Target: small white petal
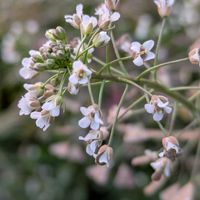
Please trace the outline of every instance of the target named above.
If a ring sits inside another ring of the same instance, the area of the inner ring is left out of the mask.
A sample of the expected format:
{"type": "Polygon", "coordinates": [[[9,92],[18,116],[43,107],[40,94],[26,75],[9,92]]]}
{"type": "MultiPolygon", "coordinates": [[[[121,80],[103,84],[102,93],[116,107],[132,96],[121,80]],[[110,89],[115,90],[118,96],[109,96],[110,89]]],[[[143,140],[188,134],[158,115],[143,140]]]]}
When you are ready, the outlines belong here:
{"type": "Polygon", "coordinates": [[[132,45],[131,46],[130,49],[135,52],[139,53],[142,45],[138,42],[134,42],[130,44],[132,45]]]}
{"type": "Polygon", "coordinates": [[[120,14],[118,12],[114,12],[111,16],[110,20],[111,18],[111,22],[114,22],[120,19],[120,14]]]}
{"type": "Polygon", "coordinates": [[[108,156],[107,152],[105,151],[99,158],[99,163],[102,164],[108,164],[109,163],[108,156]]]}
{"type": "Polygon", "coordinates": [[[152,52],[148,52],[144,59],[144,61],[146,61],[151,60],[155,58],[155,54],[152,52]]]}
{"type": "Polygon", "coordinates": [[[72,74],[69,78],[70,83],[75,84],[75,85],[78,84],[78,80],[79,81],[76,75],[74,74],[72,74]]]}
{"type": "Polygon", "coordinates": [[[79,125],[81,128],[85,128],[89,127],[90,123],[91,123],[90,119],[87,117],[85,117],[80,120],[79,121],[79,125]]]}
{"type": "Polygon", "coordinates": [[[145,42],[144,42],[142,46],[143,46],[145,50],[149,51],[153,48],[154,44],[154,41],[153,40],[149,40],[145,42]]]}
{"type": "Polygon", "coordinates": [[[149,113],[151,114],[154,113],[154,106],[151,104],[145,104],[145,106],[144,107],[148,114],[149,113]]]}
{"type": "Polygon", "coordinates": [[[93,130],[98,130],[100,126],[100,124],[93,120],[90,125],[90,128],[93,130]]]}
{"type": "Polygon", "coordinates": [[[82,4],[78,4],[76,7],[76,12],[79,17],[83,14],[83,5],[82,4]]]}
{"type": "Polygon", "coordinates": [[[142,56],[137,56],[133,61],[134,64],[139,67],[143,65],[144,63],[142,58],[140,57],[142,56]]]}
{"type": "Polygon", "coordinates": [[[84,78],[80,79],[78,83],[81,85],[83,85],[87,83],[88,83],[89,80],[88,77],[82,77],[84,78]]]}
{"type": "Polygon", "coordinates": [[[103,124],[103,122],[100,116],[99,112],[96,112],[94,118],[95,121],[100,124],[103,124]]]}
{"type": "Polygon", "coordinates": [[[91,110],[85,107],[80,107],[80,109],[81,113],[85,116],[89,115],[90,111],[91,110]]]}
{"type": "Polygon", "coordinates": [[[172,112],[172,108],[168,106],[167,105],[164,109],[165,112],[169,114],[172,112]]]}
{"type": "Polygon", "coordinates": [[[56,106],[55,108],[50,111],[50,115],[53,117],[56,117],[60,115],[60,106],[56,106]]]}
{"type": "Polygon", "coordinates": [[[157,101],[157,106],[161,108],[167,107],[166,106],[170,103],[168,102],[162,102],[159,98],[157,101]]]}
{"type": "Polygon", "coordinates": [[[40,112],[35,111],[31,113],[30,117],[33,119],[37,119],[41,116],[40,112]]]}
{"type": "Polygon", "coordinates": [[[153,116],[154,121],[157,121],[158,122],[162,120],[164,115],[163,112],[155,112],[153,116]]]}

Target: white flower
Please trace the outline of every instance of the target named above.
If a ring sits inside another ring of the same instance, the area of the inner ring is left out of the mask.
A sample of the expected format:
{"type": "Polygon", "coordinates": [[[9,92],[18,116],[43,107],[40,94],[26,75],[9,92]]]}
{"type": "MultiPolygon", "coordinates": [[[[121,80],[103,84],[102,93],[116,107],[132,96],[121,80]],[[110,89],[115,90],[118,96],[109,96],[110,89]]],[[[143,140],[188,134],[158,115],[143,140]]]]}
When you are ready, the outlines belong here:
{"type": "Polygon", "coordinates": [[[57,95],[55,95],[53,96],[48,99],[47,100],[42,106],[42,108],[44,111],[48,111],[50,116],[55,117],[59,116],[60,115],[60,111],[62,103],[63,100],[61,96],[57,95]]]}
{"type": "Polygon", "coordinates": [[[89,156],[93,156],[95,157],[98,147],[102,144],[103,139],[103,135],[102,131],[96,130],[92,130],[84,137],[80,136],[79,139],[80,140],[85,141],[87,143],[86,150],[87,154],[91,155],[89,156]]]}
{"type": "Polygon", "coordinates": [[[159,173],[160,176],[162,173],[167,177],[171,176],[170,175],[171,165],[172,164],[170,160],[168,158],[164,157],[162,158],[161,158],[150,164],[152,168],[157,172],[154,173],[159,173]]]}
{"type": "Polygon", "coordinates": [[[75,61],[73,64],[73,69],[72,74],[69,78],[69,82],[75,85],[79,84],[82,85],[88,83],[91,77],[92,72],[90,71],[86,65],[85,65],[80,61],[75,61]]]}
{"type": "Polygon", "coordinates": [[[73,95],[77,95],[79,91],[79,85],[76,85],[69,82],[68,85],[68,92],[73,95]]]}
{"type": "Polygon", "coordinates": [[[102,4],[101,6],[97,8],[95,14],[99,16],[98,24],[101,29],[107,29],[109,27],[110,23],[114,22],[119,20],[120,16],[121,15],[117,12],[111,12],[107,7],[105,4],[102,4]]]}
{"type": "Polygon", "coordinates": [[[40,103],[37,99],[33,97],[28,93],[26,94],[24,95],[26,96],[21,96],[23,97],[19,100],[18,107],[19,108],[20,108],[19,116],[20,115],[28,115],[34,110],[36,110],[40,108],[40,103]]]}
{"type": "Polygon", "coordinates": [[[167,114],[171,113],[172,109],[172,108],[168,106],[169,104],[169,102],[167,98],[163,96],[161,96],[153,95],[149,104],[145,104],[144,109],[145,107],[145,109],[148,113],[153,114],[153,117],[154,121],[158,121],[158,122],[162,120],[164,115],[164,113],[169,113],[167,114]]]}
{"type": "Polygon", "coordinates": [[[171,8],[173,5],[175,1],[176,0],[154,0],[154,2],[157,6],[159,15],[162,17],[164,17],[169,16],[171,12],[171,8]]]}
{"type": "Polygon", "coordinates": [[[104,124],[103,123],[101,115],[99,109],[97,105],[92,105],[87,108],[85,107],[81,107],[80,109],[81,113],[85,116],[80,120],[79,121],[79,126],[82,128],[87,128],[89,127],[94,130],[97,130],[101,127],[99,126],[104,124]]]}
{"type": "Polygon", "coordinates": [[[32,119],[36,119],[36,126],[42,129],[44,130],[42,131],[46,131],[49,126],[50,126],[50,122],[52,118],[49,112],[47,111],[42,110],[41,112],[37,112],[37,111],[32,112],[30,116],[32,119]]]}
{"type": "Polygon", "coordinates": [[[152,51],[151,53],[151,49],[152,49],[154,45],[154,41],[153,40],[149,40],[147,41],[142,44],[141,44],[138,42],[133,42],[131,45],[130,50],[133,57],[134,58],[133,63],[137,66],[142,66],[144,63],[144,61],[148,61],[154,59],[155,57],[155,55],[152,51]]]}
{"type": "Polygon", "coordinates": [[[22,60],[22,64],[23,66],[20,70],[19,72],[20,76],[24,78],[25,79],[30,79],[37,75],[38,73],[37,71],[32,68],[32,67],[34,64],[34,62],[33,62],[31,57],[27,58],[25,58],[22,60]]]}
{"type": "Polygon", "coordinates": [[[110,38],[106,32],[102,31],[96,35],[93,40],[93,45],[94,43],[95,47],[105,46],[110,40],[110,38]]]}
{"type": "Polygon", "coordinates": [[[199,64],[200,66],[200,49],[199,48],[196,48],[192,49],[189,53],[189,59],[192,64],[199,64]]]}
{"type": "Polygon", "coordinates": [[[110,167],[113,155],[113,149],[107,145],[102,145],[104,146],[101,146],[97,154],[96,159],[97,164],[102,165],[107,165],[105,166],[110,167]]]}
{"type": "Polygon", "coordinates": [[[97,26],[97,19],[94,17],[93,16],[91,17],[87,15],[83,15],[82,20],[80,25],[81,31],[83,35],[87,35],[91,33],[92,33],[93,29],[97,26]]]}
{"type": "Polygon", "coordinates": [[[76,13],[72,15],[65,15],[64,18],[65,16],[65,21],[73,26],[74,28],[78,29],[80,28],[81,20],[82,22],[83,10],[83,6],[84,5],[80,4],[76,6],[76,13]]]}

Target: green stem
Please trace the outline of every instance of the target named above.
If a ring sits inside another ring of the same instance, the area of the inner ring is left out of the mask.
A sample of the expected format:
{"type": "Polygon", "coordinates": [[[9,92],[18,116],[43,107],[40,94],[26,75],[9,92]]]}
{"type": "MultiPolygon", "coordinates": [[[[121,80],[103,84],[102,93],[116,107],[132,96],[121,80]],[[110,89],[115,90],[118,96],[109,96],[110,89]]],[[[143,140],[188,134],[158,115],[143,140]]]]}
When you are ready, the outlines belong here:
{"type": "Polygon", "coordinates": [[[200,90],[200,87],[198,86],[199,87],[195,86],[184,86],[180,87],[176,87],[168,89],[171,91],[176,91],[189,90],[200,90]]]}
{"type": "Polygon", "coordinates": [[[61,81],[59,90],[58,94],[62,96],[63,94],[64,83],[65,83],[67,75],[68,75],[68,71],[64,71],[66,72],[64,73],[61,81]]]}
{"type": "Polygon", "coordinates": [[[100,74],[108,67],[116,63],[118,63],[122,61],[131,59],[133,57],[130,56],[126,56],[128,57],[118,58],[117,59],[105,64],[97,73],[100,74]]]}
{"type": "MultiPolygon", "coordinates": [[[[103,66],[107,65],[106,64],[106,63],[95,57],[91,58],[94,59],[92,60],[99,64],[103,66]]],[[[110,67],[111,70],[121,75],[124,75],[124,73],[112,67],[110,67]]],[[[99,72],[98,71],[98,73],[99,73],[99,72]]]]}
{"type": "Polygon", "coordinates": [[[136,80],[129,77],[125,77],[111,76],[103,75],[93,74],[93,79],[102,80],[104,79],[116,82],[126,83],[130,85],[140,86],[139,88],[146,93],[147,93],[151,96],[153,95],[149,92],[145,90],[141,87],[141,85],[147,85],[158,92],[161,92],[167,95],[172,98],[181,103],[186,107],[192,112],[196,115],[196,109],[194,105],[191,102],[187,101],[185,97],[184,97],[180,94],[173,91],[171,91],[166,87],[156,82],[154,82],[144,79],[136,80]]]}
{"type": "MultiPolygon", "coordinates": [[[[155,56],[154,62],[154,66],[157,65],[158,60],[158,56],[161,43],[164,29],[166,21],[166,18],[163,18],[161,27],[157,43],[156,47],[155,56]]],[[[157,80],[157,75],[156,71],[154,71],[153,76],[154,80],[157,80]]]]}
{"type": "Polygon", "coordinates": [[[81,42],[77,52],[76,59],[74,60],[77,60],[78,59],[80,50],[84,43],[87,37],[88,36],[84,36],[81,42]]]}
{"type": "MultiPolygon", "coordinates": [[[[117,58],[118,59],[120,59],[120,55],[117,47],[116,44],[114,37],[113,31],[111,31],[110,36],[111,34],[111,39],[115,54],[117,58]]],[[[124,73],[128,74],[127,71],[124,66],[122,60],[119,60],[119,62],[118,60],[121,69],[124,73]]]]}
{"type": "Polygon", "coordinates": [[[111,131],[109,140],[108,145],[108,146],[112,146],[111,145],[113,139],[114,133],[118,118],[119,113],[124,100],[126,95],[128,91],[128,84],[127,84],[123,93],[120,99],[120,101],[118,105],[116,114],[113,125],[111,131]]]}
{"type": "Polygon", "coordinates": [[[93,45],[90,46],[83,50],[85,51],[81,52],[81,54],[80,54],[76,57],[76,61],[78,59],[83,55],[88,52],[88,50],[94,47],[93,45]]]}
{"type": "Polygon", "coordinates": [[[140,74],[140,75],[135,78],[138,79],[138,80],[150,72],[157,70],[160,68],[168,65],[177,63],[182,62],[189,60],[189,58],[187,57],[185,58],[184,58],[176,60],[163,63],[159,64],[147,69],[140,74]]]}
{"type": "Polygon", "coordinates": [[[94,106],[95,103],[93,94],[90,81],[89,79],[88,84],[88,88],[89,94],[91,101],[91,102],[94,106]]]}
{"type": "Polygon", "coordinates": [[[169,129],[169,134],[171,134],[175,123],[177,111],[177,105],[176,101],[173,108],[173,112],[171,118],[169,129]]]}

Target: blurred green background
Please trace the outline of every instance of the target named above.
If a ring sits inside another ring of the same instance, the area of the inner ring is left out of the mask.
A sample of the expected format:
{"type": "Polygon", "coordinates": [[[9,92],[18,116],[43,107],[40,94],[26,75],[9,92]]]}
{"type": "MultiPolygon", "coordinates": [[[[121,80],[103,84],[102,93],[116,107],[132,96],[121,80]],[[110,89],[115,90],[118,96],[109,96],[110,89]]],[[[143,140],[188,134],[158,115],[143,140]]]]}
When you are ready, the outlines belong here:
{"type": "MultiPolygon", "coordinates": [[[[80,99],[67,98],[68,111],[57,119],[48,131],[44,133],[35,127],[34,121],[26,117],[19,117],[17,103],[24,92],[23,81],[17,73],[21,66],[21,58],[28,56],[29,49],[38,49],[45,40],[44,34],[47,29],[60,25],[66,28],[69,38],[78,36],[78,32],[64,22],[64,14],[73,14],[76,4],[83,3],[85,7],[85,13],[93,14],[94,8],[102,1],[94,0],[0,0],[0,106],[0,200],[66,200],[87,200],[100,199],[109,200],[113,199],[120,200],[127,200],[131,199],[140,200],[144,199],[154,200],[159,199],[159,191],[151,196],[143,195],[143,189],[150,181],[150,177],[153,170],[149,167],[135,168],[131,166],[130,161],[134,155],[141,154],[145,147],[159,149],[160,145],[153,141],[149,141],[143,144],[130,144],[124,147],[121,141],[121,135],[117,135],[115,146],[116,156],[115,165],[111,170],[94,166],[94,160],[85,155],[85,147],[78,140],[81,131],[76,124],[80,116],[78,109],[79,105],[87,102],[87,97],[82,93],[80,99]],[[127,155],[123,156],[124,151],[127,155]]],[[[161,60],[180,58],[187,56],[188,48],[200,35],[200,0],[177,0],[173,13],[167,24],[160,56],[161,60]]],[[[135,40],[143,41],[151,38],[156,40],[161,22],[156,10],[156,6],[149,0],[121,0],[120,10],[121,18],[116,27],[116,38],[127,32],[135,40]]],[[[198,70],[195,66],[182,65],[181,70],[171,69],[160,74],[166,85],[176,85],[192,83],[199,79],[198,70]]],[[[106,96],[116,95],[115,99],[107,100],[106,105],[111,105],[117,102],[120,91],[113,87],[106,96]]],[[[182,182],[186,182],[189,176],[189,169],[187,168],[184,174],[181,178],[182,182]]],[[[182,127],[186,124],[187,119],[183,118],[177,126],[182,127]]],[[[177,181],[177,173],[165,186],[177,181]]],[[[103,58],[103,54],[100,49],[97,53],[103,58]]],[[[135,118],[137,122],[141,120],[135,118]]]]}

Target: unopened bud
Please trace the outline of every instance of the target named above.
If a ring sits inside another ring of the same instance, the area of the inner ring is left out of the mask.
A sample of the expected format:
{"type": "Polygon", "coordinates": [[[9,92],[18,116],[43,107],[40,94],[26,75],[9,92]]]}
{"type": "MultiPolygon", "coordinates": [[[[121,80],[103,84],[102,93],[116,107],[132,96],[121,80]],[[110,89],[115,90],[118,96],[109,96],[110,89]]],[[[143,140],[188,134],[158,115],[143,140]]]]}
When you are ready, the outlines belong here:
{"type": "Polygon", "coordinates": [[[103,31],[99,33],[94,37],[93,42],[94,46],[97,47],[105,46],[110,40],[110,38],[106,32],[103,31]]]}
{"type": "Polygon", "coordinates": [[[200,64],[200,48],[196,48],[192,49],[189,53],[189,59],[192,64],[200,64]]]}
{"type": "Polygon", "coordinates": [[[158,12],[159,14],[162,18],[165,17],[169,16],[171,14],[171,10],[173,5],[175,1],[176,0],[154,0],[154,2],[157,6],[158,12]]]}
{"type": "Polygon", "coordinates": [[[107,145],[102,145],[104,146],[101,146],[97,154],[96,159],[96,163],[100,165],[106,165],[108,167],[110,166],[113,155],[113,149],[107,145]]]}
{"type": "Polygon", "coordinates": [[[117,10],[119,4],[119,0],[105,0],[105,4],[109,10],[117,10]]]}

